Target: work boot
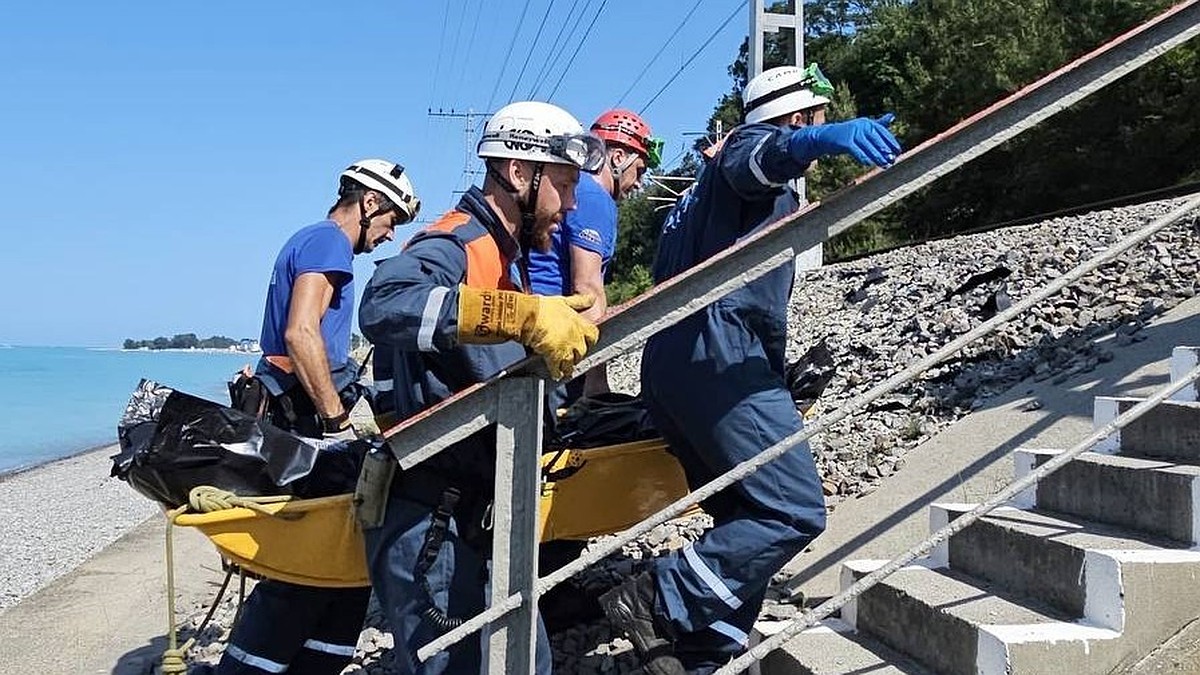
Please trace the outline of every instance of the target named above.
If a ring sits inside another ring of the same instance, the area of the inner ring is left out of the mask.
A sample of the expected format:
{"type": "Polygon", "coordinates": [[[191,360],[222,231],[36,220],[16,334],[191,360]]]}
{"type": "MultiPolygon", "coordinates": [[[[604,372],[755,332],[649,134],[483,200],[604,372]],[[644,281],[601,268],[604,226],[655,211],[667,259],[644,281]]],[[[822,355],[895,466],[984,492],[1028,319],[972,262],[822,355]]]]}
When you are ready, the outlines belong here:
{"type": "Polygon", "coordinates": [[[668,632],[655,618],[656,587],[652,574],[644,572],[600,596],[601,607],[613,626],[629,638],[642,661],[644,671],[652,675],[687,675],[682,665],[674,655],[674,648],[668,632]]]}

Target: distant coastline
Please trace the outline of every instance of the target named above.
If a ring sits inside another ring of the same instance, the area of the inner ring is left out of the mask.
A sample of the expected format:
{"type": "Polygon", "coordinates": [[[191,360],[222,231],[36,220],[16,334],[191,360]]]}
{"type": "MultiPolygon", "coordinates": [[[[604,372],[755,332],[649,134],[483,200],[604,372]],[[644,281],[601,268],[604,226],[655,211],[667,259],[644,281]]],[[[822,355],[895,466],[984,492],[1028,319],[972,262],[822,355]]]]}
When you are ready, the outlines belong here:
{"type": "Polygon", "coordinates": [[[216,335],[201,339],[194,333],[183,333],[169,337],[161,336],[151,339],[136,339],[128,338],[123,341],[122,346],[125,350],[137,350],[162,351],[170,349],[181,350],[187,350],[208,349],[226,351],[257,352],[261,349],[259,340],[252,338],[246,338],[236,339],[221,335],[216,335]]]}
{"type": "Polygon", "coordinates": [[[89,349],[97,351],[114,351],[144,353],[200,353],[233,354],[262,355],[261,349],[244,349],[236,347],[220,348],[157,348],[143,347],[131,349],[127,349],[122,347],[98,347],[89,349]]]}

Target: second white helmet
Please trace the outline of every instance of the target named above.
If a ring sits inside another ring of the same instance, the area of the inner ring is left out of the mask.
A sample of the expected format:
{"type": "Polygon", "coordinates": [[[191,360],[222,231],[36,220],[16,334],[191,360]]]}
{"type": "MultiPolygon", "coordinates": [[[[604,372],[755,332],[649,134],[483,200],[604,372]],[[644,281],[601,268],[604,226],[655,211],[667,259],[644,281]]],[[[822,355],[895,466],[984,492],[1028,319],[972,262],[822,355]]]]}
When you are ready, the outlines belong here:
{"type": "Polygon", "coordinates": [[[375,190],[385,195],[405,216],[405,222],[415,221],[420,209],[420,202],[403,166],[383,159],[363,159],[352,164],[340,174],[341,190],[345,189],[347,181],[351,181],[369,189],[375,190]]]}
{"type": "Polygon", "coordinates": [[[793,66],[779,66],[765,71],[751,80],[744,89],[743,94],[745,121],[751,123],[769,120],[792,113],[828,104],[830,99],[816,94],[810,89],[812,77],[808,70],[793,66]]]}
{"type": "Polygon", "coordinates": [[[542,163],[571,165],[588,172],[598,171],[603,165],[606,155],[603,140],[584,131],[580,122],[564,109],[548,103],[533,101],[511,103],[501,108],[487,122],[477,149],[478,157],[485,158],[516,159],[542,163]]]}

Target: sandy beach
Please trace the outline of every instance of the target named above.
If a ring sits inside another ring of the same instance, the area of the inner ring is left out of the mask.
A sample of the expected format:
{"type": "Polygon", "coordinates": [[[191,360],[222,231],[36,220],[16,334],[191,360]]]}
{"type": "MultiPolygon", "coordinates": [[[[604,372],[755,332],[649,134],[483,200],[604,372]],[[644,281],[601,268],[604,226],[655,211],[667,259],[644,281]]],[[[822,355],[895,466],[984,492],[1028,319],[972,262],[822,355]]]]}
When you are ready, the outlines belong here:
{"type": "Polygon", "coordinates": [[[155,504],[109,474],[111,465],[109,458],[118,448],[112,445],[15,473],[0,476],[0,557],[5,563],[0,569],[0,612],[79,565],[159,510],[155,504]]]}

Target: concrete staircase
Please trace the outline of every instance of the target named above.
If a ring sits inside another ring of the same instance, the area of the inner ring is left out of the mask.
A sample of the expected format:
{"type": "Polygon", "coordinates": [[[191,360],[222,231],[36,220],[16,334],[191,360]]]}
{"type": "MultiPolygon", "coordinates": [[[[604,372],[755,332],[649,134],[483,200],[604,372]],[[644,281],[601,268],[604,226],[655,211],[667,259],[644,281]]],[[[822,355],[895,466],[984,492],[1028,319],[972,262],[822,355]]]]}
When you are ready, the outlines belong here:
{"type": "MultiPolygon", "coordinates": [[[[845,607],[840,616],[802,634],[761,662],[760,673],[827,675],[943,674],[948,675],[1064,674],[1079,675],[1122,673],[1200,616],[1200,444],[1200,405],[1195,386],[1191,386],[1042,481],[1012,504],[996,510],[951,538],[928,558],[895,573],[845,607]]],[[[1099,428],[1136,403],[1137,399],[1096,397],[1093,422],[1099,428]]],[[[1023,449],[1014,457],[1018,476],[1033,470],[1060,451],[1023,449]]],[[[930,509],[931,528],[936,529],[973,508],[972,504],[937,504],[930,509]]],[[[1172,377],[1186,372],[1200,363],[1200,348],[1180,348],[1172,353],[1172,377]]],[[[842,571],[843,588],[888,561],[859,560],[844,564],[842,571]]]]}

